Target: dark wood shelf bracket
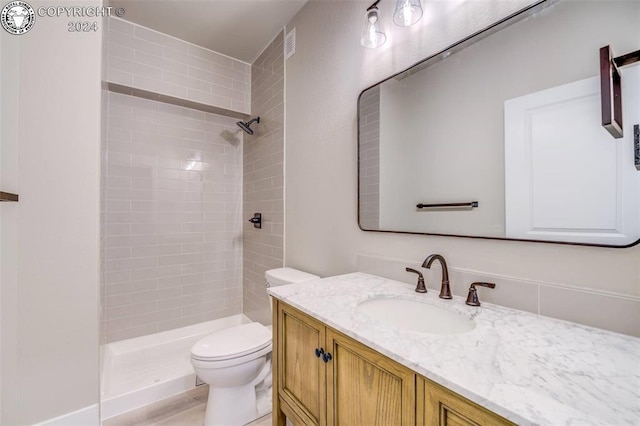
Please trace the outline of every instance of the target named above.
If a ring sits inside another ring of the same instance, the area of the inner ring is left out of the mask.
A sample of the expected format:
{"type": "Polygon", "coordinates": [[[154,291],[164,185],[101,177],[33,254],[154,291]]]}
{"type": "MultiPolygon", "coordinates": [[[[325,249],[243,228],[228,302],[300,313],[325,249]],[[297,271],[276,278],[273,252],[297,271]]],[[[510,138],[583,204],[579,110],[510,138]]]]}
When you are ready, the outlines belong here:
{"type": "Polygon", "coordinates": [[[0,202],[18,202],[19,198],[18,194],[9,193],[3,192],[0,191],[0,202]]]}
{"type": "Polygon", "coordinates": [[[636,63],[640,63],[640,50],[616,57],[614,57],[610,46],[605,46],[600,49],[600,76],[602,125],[615,139],[623,138],[622,96],[620,68],[636,63]]]}

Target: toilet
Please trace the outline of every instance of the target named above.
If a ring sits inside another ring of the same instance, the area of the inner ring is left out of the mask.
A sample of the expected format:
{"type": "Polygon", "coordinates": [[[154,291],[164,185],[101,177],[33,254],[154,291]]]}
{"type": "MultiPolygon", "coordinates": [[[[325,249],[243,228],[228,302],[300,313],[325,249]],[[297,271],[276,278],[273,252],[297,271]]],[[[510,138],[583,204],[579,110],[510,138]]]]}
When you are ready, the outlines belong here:
{"type": "MultiPolygon", "coordinates": [[[[256,386],[265,380],[271,373],[271,362],[267,359],[272,350],[272,329],[256,322],[232,327],[209,335],[197,342],[191,349],[191,361],[197,376],[210,386],[204,422],[204,426],[239,426],[250,422],[258,417],[256,394],[256,386]]],[[[266,287],[303,282],[319,278],[318,276],[290,268],[279,268],[265,272],[266,287]]]]}

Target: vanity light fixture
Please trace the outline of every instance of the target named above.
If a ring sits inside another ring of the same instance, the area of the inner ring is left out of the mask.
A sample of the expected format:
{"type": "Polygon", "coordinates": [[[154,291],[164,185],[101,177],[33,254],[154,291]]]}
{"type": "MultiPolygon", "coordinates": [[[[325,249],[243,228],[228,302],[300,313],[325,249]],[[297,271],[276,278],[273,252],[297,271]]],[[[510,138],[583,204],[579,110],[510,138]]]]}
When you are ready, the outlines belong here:
{"type": "MultiPolygon", "coordinates": [[[[382,0],[378,0],[366,9],[361,39],[361,43],[364,47],[373,48],[377,48],[386,42],[386,36],[380,18],[380,12],[377,5],[382,0]]],[[[421,0],[397,0],[393,20],[396,25],[406,27],[413,25],[421,19],[423,12],[421,0]]]]}
{"type": "Polygon", "coordinates": [[[380,0],[377,0],[366,10],[361,40],[362,46],[369,48],[377,48],[386,42],[386,35],[382,27],[380,20],[380,13],[377,5],[380,0]]]}

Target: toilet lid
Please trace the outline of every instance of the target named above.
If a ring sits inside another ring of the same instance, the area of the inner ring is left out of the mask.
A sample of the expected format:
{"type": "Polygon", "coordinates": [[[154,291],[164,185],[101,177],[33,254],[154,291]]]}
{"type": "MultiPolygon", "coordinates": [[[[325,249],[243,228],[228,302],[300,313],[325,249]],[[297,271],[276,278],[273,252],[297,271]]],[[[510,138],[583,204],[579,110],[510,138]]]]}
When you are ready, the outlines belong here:
{"type": "Polygon", "coordinates": [[[201,359],[214,360],[221,360],[240,357],[260,350],[271,344],[272,339],[272,335],[271,331],[260,323],[255,322],[225,329],[207,336],[197,342],[192,348],[191,352],[193,357],[201,359]]]}

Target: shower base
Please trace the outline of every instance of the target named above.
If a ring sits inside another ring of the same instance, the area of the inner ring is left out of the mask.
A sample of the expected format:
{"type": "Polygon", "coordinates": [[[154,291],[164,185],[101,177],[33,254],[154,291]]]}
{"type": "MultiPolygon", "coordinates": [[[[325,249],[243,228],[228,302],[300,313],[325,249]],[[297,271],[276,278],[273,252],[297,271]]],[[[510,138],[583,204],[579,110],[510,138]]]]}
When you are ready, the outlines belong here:
{"type": "MultiPolygon", "coordinates": [[[[190,361],[190,349],[199,339],[210,333],[234,326],[252,322],[245,315],[235,315],[229,317],[145,336],[106,344],[103,349],[103,365],[101,385],[101,416],[103,420],[116,416],[196,388],[196,376],[190,361]]],[[[258,408],[261,416],[271,411],[271,389],[258,392],[258,408]]]]}

